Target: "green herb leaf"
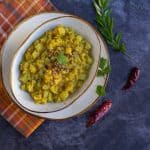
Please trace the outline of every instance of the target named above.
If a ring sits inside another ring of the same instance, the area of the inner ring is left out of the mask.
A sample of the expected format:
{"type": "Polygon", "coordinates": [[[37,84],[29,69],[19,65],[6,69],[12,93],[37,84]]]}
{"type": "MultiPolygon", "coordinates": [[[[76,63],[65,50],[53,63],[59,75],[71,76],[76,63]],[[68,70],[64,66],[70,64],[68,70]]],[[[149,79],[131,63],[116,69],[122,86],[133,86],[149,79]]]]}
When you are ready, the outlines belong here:
{"type": "Polygon", "coordinates": [[[100,85],[98,85],[96,89],[96,93],[100,96],[104,96],[106,94],[105,87],[100,85]]]}
{"type": "Polygon", "coordinates": [[[102,57],[101,56],[99,66],[102,70],[103,69],[107,66],[108,62],[107,59],[106,59],[102,57]]]}
{"type": "Polygon", "coordinates": [[[121,39],[121,35],[122,34],[118,33],[115,38],[116,43],[119,45],[121,39]]]}
{"type": "Polygon", "coordinates": [[[105,0],[104,1],[103,6],[105,10],[108,6],[109,1],[105,0]]]}
{"type": "Polygon", "coordinates": [[[100,61],[99,68],[97,74],[97,76],[104,76],[109,73],[111,72],[111,66],[109,64],[108,60],[102,57],[101,56],[100,61]]]}
{"type": "Polygon", "coordinates": [[[97,75],[98,76],[104,76],[109,73],[111,72],[111,67],[110,66],[108,67],[103,70],[98,70],[97,75]]]}
{"type": "Polygon", "coordinates": [[[68,59],[64,54],[62,51],[57,57],[57,59],[58,63],[62,65],[67,64],[68,60],[68,59]]]}
{"type": "Polygon", "coordinates": [[[96,21],[98,25],[98,29],[104,37],[108,44],[117,51],[121,52],[121,53],[125,54],[126,50],[125,44],[121,41],[121,34],[119,33],[116,34],[116,36],[114,36],[115,34],[113,32],[114,25],[114,21],[112,17],[111,16],[111,9],[107,6],[109,6],[109,1],[111,0],[93,0],[93,4],[95,8],[96,12],[96,21]]]}
{"type": "Polygon", "coordinates": [[[101,10],[98,5],[94,0],[93,3],[97,12],[97,14],[101,15],[100,9],[101,10]]]}
{"type": "Polygon", "coordinates": [[[120,46],[120,49],[122,53],[125,53],[126,52],[126,48],[124,43],[123,42],[120,46]]]}

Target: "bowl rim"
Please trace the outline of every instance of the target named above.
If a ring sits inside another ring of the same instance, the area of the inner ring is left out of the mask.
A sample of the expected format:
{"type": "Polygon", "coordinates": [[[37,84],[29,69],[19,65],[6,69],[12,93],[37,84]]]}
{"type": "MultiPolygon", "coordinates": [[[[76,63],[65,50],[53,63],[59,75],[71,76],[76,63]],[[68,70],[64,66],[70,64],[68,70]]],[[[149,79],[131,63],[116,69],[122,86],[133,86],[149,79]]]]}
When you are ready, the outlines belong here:
{"type": "Polygon", "coordinates": [[[35,28],[25,39],[21,44],[15,53],[12,59],[12,63],[11,63],[9,79],[10,85],[10,89],[13,96],[16,99],[17,103],[18,103],[25,109],[32,112],[37,113],[48,113],[55,112],[59,111],[68,107],[81,97],[88,89],[90,87],[96,76],[97,72],[100,59],[99,60],[96,65],[97,65],[96,70],[94,74],[89,82],[83,91],[69,103],[68,104],[64,106],[59,109],[54,110],[50,111],[41,111],[33,110],[24,106],[21,102],[20,103],[17,97],[16,97],[12,88],[13,88],[12,77],[13,71],[12,67],[13,69],[13,62],[15,59],[18,53],[24,44],[33,34],[34,33],[42,26],[47,23],[63,18],[68,18],[70,17],[78,20],[86,24],[92,29],[95,34],[98,41],[100,50],[99,53],[99,58],[101,55],[101,43],[98,36],[97,31],[89,22],[85,20],[78,16],[69,14],[64,14],[64,16],[62,16],[51,19],[48,20],[43,22],[43,23],[35,28]]]}

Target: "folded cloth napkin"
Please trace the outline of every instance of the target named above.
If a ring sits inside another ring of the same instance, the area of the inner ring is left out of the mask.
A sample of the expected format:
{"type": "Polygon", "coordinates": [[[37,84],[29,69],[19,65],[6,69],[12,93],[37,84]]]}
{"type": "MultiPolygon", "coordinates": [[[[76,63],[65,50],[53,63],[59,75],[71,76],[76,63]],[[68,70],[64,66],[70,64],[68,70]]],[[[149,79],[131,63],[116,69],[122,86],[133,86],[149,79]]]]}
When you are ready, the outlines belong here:
{"type": "MultiPolygon", "coordinates": [[[[42,11],[50,11],[55,10],[54,6],[52,4],[49,0],[0,0],[0,48],[11,31],[13,30],[14,26],[24,19],[28,17],[38,13],[42,11]]],[[[0,79],[0,115],[6,119],[12,126],[24,136],[27,137],[29,136],[43,123],[44,119],[41,119],[31,115],[27,113],[22,110],[14,103],[12,101],[3,86],[2,79],[1,77],[0,79]]]]}

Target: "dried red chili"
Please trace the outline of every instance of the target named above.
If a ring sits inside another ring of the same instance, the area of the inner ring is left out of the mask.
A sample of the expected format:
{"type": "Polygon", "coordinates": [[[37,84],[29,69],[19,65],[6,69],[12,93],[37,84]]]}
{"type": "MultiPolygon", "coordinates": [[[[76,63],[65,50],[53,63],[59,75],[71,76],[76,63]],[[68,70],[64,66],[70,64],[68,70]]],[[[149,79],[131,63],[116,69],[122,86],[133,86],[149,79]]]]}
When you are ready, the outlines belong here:
{"type": "Polygon", "coordinates": [[[89,127],[93,125],[94,124],[104,116],[110,109],[112,105],[112,100],[107,100],[101,104],[97,109],[96,111],[92,113],[87,122],[86,127],[89,127]]]}
{"type": "Polygon", "coordinates": [[[127,90],[131,88],[136,82],[139,78],[140,74],[140,69],[136,67],[134,67],[131,71],[129,75],[128,79],[126,83],[123,87],[122,90],[127,90]]]}

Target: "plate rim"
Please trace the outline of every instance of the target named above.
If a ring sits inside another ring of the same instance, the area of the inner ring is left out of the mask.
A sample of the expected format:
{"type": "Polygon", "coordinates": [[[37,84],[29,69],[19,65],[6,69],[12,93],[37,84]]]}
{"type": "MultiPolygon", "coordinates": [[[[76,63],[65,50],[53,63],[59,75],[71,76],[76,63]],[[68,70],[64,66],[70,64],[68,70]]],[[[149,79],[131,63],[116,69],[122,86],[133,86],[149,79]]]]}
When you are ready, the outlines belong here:
{"type": "MultiPolygon", "coordinates": [[[[44,14],[51,14],[53,13],[66,15],[75,16],[75,15],[69,13],[65,13],[61,11],[55,11],[47,12],[49,11],[46,11],[36,14],[30,16],[22,20],[22,21],[15,25],[14,29],[10,32],[5,40],[5,41],[2,46],[1,48],[0,55],[0,78],[3,79],[2,72],[2,57],[5,45],[7,42],[9,38],[9,36],[13,34],[13,32],[15,32],[20,25],[34,17],[44,14]]],[[[81,111],[71,116],[60,119],[44,117],[42,115],[42,117],[32,113],[24,109],[16,102],[14,102],[15,101],[11,99],[13,98],[8,94],[8,90],[7,92],[5,85],[4,87],[4,83],[2,79],[1,82],[2,80],[2,85],[5,92],[12,101],[16,104],[17,104],[19,108],[27,113],[37,117],[40,118],[51,120],[56,120],[60,121],[62,120],[71,119],[71,118],[79,116],[88,111],[100,98],[100,96],[96,96],[98,97],[87,107],[81,111]]],[[[105,41],[102,36],[98,31],[97,33],[98,35],[101,39],[104,45],[105,49],[107,53],[109,63],[110,65],[110,55],[108,49],[108,47],[105,41]]],[[[105,85],[105,88],[108,82],[109,76],[109,75],[110,74],[108,74],[105,79],[104,87],[105,85]]]]}

